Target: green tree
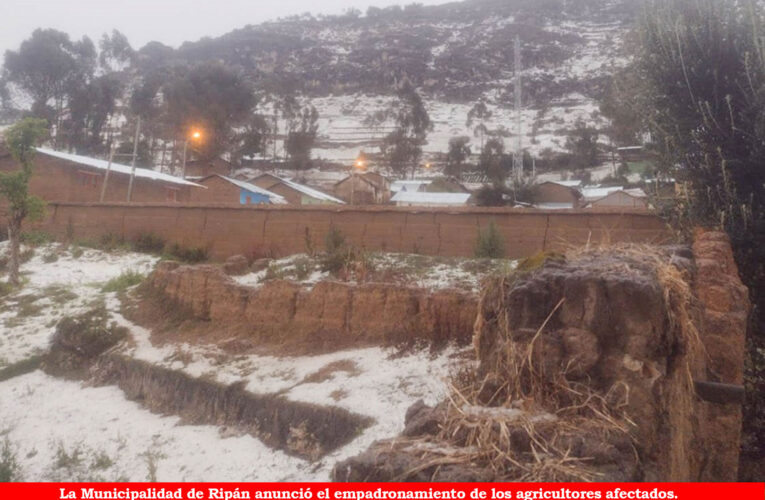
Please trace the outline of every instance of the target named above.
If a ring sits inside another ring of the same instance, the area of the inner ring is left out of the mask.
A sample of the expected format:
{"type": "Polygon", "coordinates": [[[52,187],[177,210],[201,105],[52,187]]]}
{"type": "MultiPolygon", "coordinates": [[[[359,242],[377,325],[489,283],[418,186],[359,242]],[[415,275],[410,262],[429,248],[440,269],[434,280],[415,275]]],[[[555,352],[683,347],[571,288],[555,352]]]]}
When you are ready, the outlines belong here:
{"type": "Polygon", "coordinates": [[[5,131],[5,138],[7,146],[13,157],[21,166],[21,170],[5,173],[0,173],[0,200],[4,200],[7,204],[7,220],[10,251],[8,269],[9,282],[14,285],[19,285],[19,258],[20,240],[22,223],[25,219],[34,220],[41,218],[44,214],[44,204],[43,200],[29,193],[29,182],[32,174],[33,160],[36,145],[47,135],[47,121],[34,118],[27,118],[5,131]]]}
{"type": "MultiPolygon", "coordinates": [[[[185,139],[192,128],[202,128],[204,140],[195,146],[194,152],[202,159],[209,159],[232,150],[236,141],[236,129],[246,123],[251,116],[257,100],[249,82],[242,74],[217,62],[201,63],[191,68],[179,69],[162,88],[165,100],[164,121],[168,124],[170,133],[176,138],[185,139]]],[[[140,101],[145,106],[150,103],[144,96],[140,101]]]]}
{"type": "Polygon", "coordinates": [[[491,138],[486,144],[480,156],[479,165],[479,169],[489,180],[495,189],[504,189],[508,175],[512,168],[512,158],[505,153],[504,143],[501,138],[491,138]]]}
{"type": "Polygon", "coordinates": [[[687,183],[689,197],[678,204],[674,213],[686,229],[699,225],[724,228],[730,237],[742,278],[749,287],[754,307],[749,347],[750,358],[747,380],[748,393],[744,414],[744,456],[765,456],[765,393],[765,244],[765,67],[765,14],[761,2],[725,0],[657,0],[650,3],[639,26],[639,43],[635,66],[645,79],[647,85],[639,97],[645,102],[644,116],[664,160],[663,168],[687,183]]]}
{"type": "Polygon", "coordinates": [[[427,134],[433,127],[428,113],[420,95],[407,79],[398,90],[399,109],[395,119],[397,127],[383,139],[382,152],[393,171],[402,174],[409,168],[413,177],[422,155],[422,147],[427,141],[427,134]]]}
{"type": "Polygon", "coordinates": [[[316,140],[318,129],[318,120],[319,116],[318,112],[314,106],[305,106],[302,110],[297,113],[294,123],[290,125],[290,129],[285,144],[285,151],[289,157],[291,166],[296,170],[306,169],[310,166],[311,158],[311,152],[314,146],[316,140]]]}
{"type": "Polygon", "coordinates": [[[589,168],[596,166],[598,162],[598,152],[599,154],[598,139],[599,135],[596,129],[588,125],[580,119],[576,124],[574,129],[569,135],[566,141],[566,148],[568,152],[569,166],[575,171],[582,172],[589,168]]]}
{"type": "Polygon", "coordinates": [[[480,138],[480,151],[482,154],[485,144],[485,137],[489,130],[486,124],[493,114],[489,109],[484,99],[480,99],[469,111],[467,115],[466,126],[471,127],[475,126],[473,129],[474,136],[480,138]]]}
{"type": "Polygon", "coordinates": [[[32,112],[35,116],[48,119],[57,126],[56,131],[60,130],[61,121],[64,117],[71,91],[86,85],[95,71],[96,59],[96,52],[94,44],[89,38],[85,37],[80,41],[72,41],[66,33],[51,29],[37,29],[32,33],[31,37],[23,42],[17,51],[10,50],[6,51],[2,79],[32,99],[32,112]]]}
{"type": "Polygon", "coordinates": [[[449,140],[449,150],[447,154],[445,172],[446,174],[457,178],[461,178],[464,166],[471,153],[470,142],[470,138],[465,136],[458,137],[454,137],[449,140]]]}

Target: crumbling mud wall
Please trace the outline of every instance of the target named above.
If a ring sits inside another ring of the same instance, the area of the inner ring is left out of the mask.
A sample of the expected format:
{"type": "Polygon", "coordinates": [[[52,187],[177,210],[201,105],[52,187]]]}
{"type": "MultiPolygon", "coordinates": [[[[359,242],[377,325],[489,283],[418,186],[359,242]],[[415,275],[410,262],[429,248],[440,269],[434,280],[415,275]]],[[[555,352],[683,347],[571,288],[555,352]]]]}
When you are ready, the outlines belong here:
{"type": "Polygon", "coordinates": [[[736,479],[741,417],[736,384],[741,384],[744,359],[744,335],[748,310],[746,290],[741,284],[727,239],[720,233],[698,232],[692,248],[624,247],[548,259],[539,269],[498,279],[486,286],[479,307],[474,340],[479,366],[455,378],[453,396],[435,408],[412,408],[403,437],[374,444],[366,453],[336,465],[333,478],[344,481],[447,480],[468,477],[483,480],[723,481],[736,479]]]}
{"type": "Polygon", "coordinates": [[[321,282],[309,289],[288,281],[270,281],[257,288],[239,285],[214,265],[184,266],[171,262],[160,263],[145,284],[152,301],[160,300],[186,311],[196,320],[207,321],[221,331],[232,324],[238,335],[264,343],[301,344],[310,351],[336,350],[347,346],[384,345],[421,341],[442,344],[452,341],[467,344],[471,341],[478,299],[475,295],[458,290],[431,290],[376,283],[357,285],[338,282],[321,282]]]}
{"type": "Polygon", "coordinates": [[[185,423],[225,426],[252,435],[272,447],[309,460],[315,460],[327,453],[350,442],[372,423],[371,419],[340,408],[321,406],[292,401],[275,395],[258,395],[245,390],[242,384],[223,385],[213,381],[192,377],[183,373],[117,354],[102,356],[94,370],[94,381],[99,384],[114,384],[121,388],[129,399],[138,401],[153,411],[180,416],[185,423]]]}

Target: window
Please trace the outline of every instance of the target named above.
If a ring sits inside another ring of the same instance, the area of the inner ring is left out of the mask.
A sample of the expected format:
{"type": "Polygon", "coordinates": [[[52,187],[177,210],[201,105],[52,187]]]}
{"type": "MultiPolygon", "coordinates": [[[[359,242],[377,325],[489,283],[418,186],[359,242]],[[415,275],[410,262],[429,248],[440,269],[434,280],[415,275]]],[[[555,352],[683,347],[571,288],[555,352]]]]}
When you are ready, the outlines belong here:
{"type": "Polygon", "coordinates": [[[91,188],[95,188],[100,184],[101,174],[82,170],[77,171],[77,181],[79,185],[91,188]]]}
{"type": "Polygon", "coordinates": [[[165,187],[166,201],[173,202],[177,202],[178,200],[178,196],[179,188],[165,187]]]}

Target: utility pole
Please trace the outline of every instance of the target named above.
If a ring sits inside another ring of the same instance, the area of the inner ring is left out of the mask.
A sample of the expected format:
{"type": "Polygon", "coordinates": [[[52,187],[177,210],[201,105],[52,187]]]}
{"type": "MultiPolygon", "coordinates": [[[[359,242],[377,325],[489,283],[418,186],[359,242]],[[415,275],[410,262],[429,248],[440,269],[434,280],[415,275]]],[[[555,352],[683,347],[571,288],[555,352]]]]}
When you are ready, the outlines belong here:
{"type": "Polygon", "coordinates": [[[112,142],[110,149],[110,153],[107,167],[104,179],[100,196],[100,202],[104,202],[107,186],[109,179],[111,168],[115,154],[116,149],[116,145],[112,142]]]}
{"type": "Polygon", "coordinates": [[[519,35],[516,35],[515,44],[515,89],[514,93],[515,101],[516,125],[516,146],[513,157],[513,175],[516,182],[521,180],[523,172],[522,134],[522,118],[521,109],[522,103],[521,94],[522,90],[521,79],[521,47],[519,35]]]}
{"type": "Polygon", "coordinates": [[[127,195],[127,202],[131,202],[132,196],[132,191],[134,182],[136,167],[136,163],[138,143],[139,136],[140,132],[141,120],[140,115],[137,119],[134,140],[133,151],[131,163],[131,175],[130,177],[127,195]]]}

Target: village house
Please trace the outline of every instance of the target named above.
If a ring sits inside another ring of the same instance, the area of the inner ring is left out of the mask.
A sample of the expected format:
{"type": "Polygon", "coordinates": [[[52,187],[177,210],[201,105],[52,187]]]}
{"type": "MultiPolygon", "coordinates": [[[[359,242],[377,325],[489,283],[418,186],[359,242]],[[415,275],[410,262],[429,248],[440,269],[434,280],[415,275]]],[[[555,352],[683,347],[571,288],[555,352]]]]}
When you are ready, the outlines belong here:
{"type": "Polygon", "coordinates": [[[583,206],[583,196],[579,189],[581,186],[581,181],[560,181],[558,182],[548,181],[540,183],[536,186],[534,196],[534,207],[544,209],[575,209],[583,206]]]}
{"type": "Polygon", "coordinates": [[[390,183],[386,177],[374,172],[368,172],[364,173],[355,173],[347,177],[336,183],[333,190],[336,196],[348,203],[356,205],[385,204],[389,202],[391,197],[390,183]]]}
{"type": "MultiPolygon", "coordinates": [[[[102,201],[117,202],[126,202],[132,167],[113,162],[109,168],[109,161],[42,148],[37,148],[32,177],[30,181],[30,192],[48,201],[97,202],[101,200],[101,196],[108,169],[108,180],[102,201]]],[[[131,202],[190,202],[193,191],[206,189],[201,185],[163,173],[143,168],[135,168],[131,202]]],[[[8,172],[16,170],[20,167],[7,151],[0,151],[0,171],[8,172]]]]}
{"type": "Polygon", "coordinates": [[[207,204],[212,203],[249,205],[254,204],[287,204],[286,198],[250,183],[217,174],[212,174],[196,181],[208,189],[192,191],[191,203],[207,204]]]}
{"type": "Polygon", "coordinates": [[[647,194],[641,189],[637,188],[635,189],[619,189],[610,192],[601,198],[597,199],[591,201],[589,206],[596,208],[622,208],[649,209],[647,194]]]}
{"type": "Polygon", "coordinates": [[[290,204],[297,205],[341,204],[345,203],[344,201],[318,190],[269,173],[264,173],[250,180],[249,182],[261,188],[281,196],[290,204]]]}

